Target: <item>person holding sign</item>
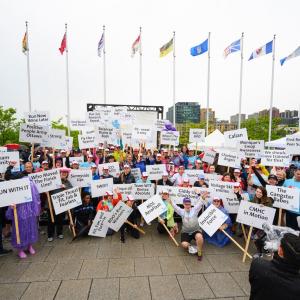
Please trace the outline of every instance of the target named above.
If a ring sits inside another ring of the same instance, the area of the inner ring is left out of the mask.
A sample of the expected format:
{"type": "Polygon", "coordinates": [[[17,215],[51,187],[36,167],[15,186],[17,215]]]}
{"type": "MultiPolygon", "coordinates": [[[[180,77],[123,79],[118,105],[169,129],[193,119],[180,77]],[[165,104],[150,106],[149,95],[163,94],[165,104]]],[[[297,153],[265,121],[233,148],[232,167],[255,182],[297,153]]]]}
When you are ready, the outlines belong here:
{"type": "Polygon", "coordinates": [[[182,217],[181,241],[181,244],[184,249],[188,250],[192,240],[195,240],[197,245],[197,256],[199,261],[203,260],[202,259],[202,255],[203,239],[202,231],[199,225],[198,220],[198,214],[203,205],[203,201],[199,199],[199,201],[193,208],[191,205],[191,198],[183,198],[183,209],[176,205],[171,199],[171,204],[178,215],[182,217]]]}
{"type": "Polygon", "coordinates": [[[162,178],[157,181],[157,185],[171,186],[173,185],[171,181],[170,182],[168,174],[166,171],[162,174],[162,178]]]}
{"type": "Polygon", "coordinates": [[[24,170],[25,171],[17,172],[12,172],[12,171],[14,167],[17,163],[16,161],[11,161],[9,164],[5,173],[5,180],[18,179],[28,176],[28,174],[34,173],[33,172],[33,164],[30,162],[25,163],[24,170]]]}
{"type": "Polygon", "coordinates": [[[123,171],[120,175],[118,179],[118,183],[123,184],[123,183],[126,184],[135,183],[135,179],[133,175],[131,173],[131,169],[129,165],[125,163],[123,171]]]}
{"type": "Polygon", "coordinates": [[[184,180],[184,179],[188,179],[187,175],[185,173],[185,169],[183,165],[180,165],[178,169],[178,173],[175,173],[172,177],[171,179],[170,179],[174,186],[181,186],[183,184],[184,180]]]}
{"type": "Polygon", "coordinates": [[[198,181],[195,181],[194,186],[195,187],[208,188],[208,184],[205,181],[205,177],[204,173],[200,173],[198,176],[198,181]]]}

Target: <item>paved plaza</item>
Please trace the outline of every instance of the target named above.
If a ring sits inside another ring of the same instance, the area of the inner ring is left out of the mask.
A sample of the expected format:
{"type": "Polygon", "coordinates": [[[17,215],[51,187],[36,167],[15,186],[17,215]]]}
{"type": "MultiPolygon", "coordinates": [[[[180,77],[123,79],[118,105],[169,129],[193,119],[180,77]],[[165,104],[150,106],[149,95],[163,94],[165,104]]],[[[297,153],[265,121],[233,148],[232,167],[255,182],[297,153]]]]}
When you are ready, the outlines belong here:
{"type": "MultiPolygon", "coordinates": [[[[175,246],[167,236],[161,236],[157,234],[155,224],[145,227],[146,235],[137,240],[127,237],[125,245],[119,242],[119,233],[104,239],[91,237],[87,237],[71,243],[71,236],[66,228],[65,240],[55,240],[48,244],[46,235],[41,235],[40,243],[36,246],[37,254],[22,261],[14,254],[0,258],[0,299],[6,300],[15,299],[28,299],[32,300],[45,299],[143,299],[174,299],[248,299],[250,288],[248,281],[249,259],[246,263],[242,263],[242,253],[233,243],[222,249],[205,244],[203,262],[198,262],[195,256],[190,255],[175,246]]],[[[40,230],[46,230],[42,226],[40,230]]],[[[10,246],[5,242],[5,246],[10,246]]]]}

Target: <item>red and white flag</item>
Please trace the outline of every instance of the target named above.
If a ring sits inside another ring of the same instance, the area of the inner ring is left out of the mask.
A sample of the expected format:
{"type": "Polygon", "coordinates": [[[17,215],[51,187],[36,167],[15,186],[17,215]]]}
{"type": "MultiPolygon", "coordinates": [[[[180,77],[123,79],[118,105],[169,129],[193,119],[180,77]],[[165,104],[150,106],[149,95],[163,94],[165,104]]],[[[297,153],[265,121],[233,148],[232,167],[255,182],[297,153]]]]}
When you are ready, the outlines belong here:
{"type": "Polygon", "coordinates": [[[64,52],[67,46],[67,42],[66,33],[65,33],[61,42],[61,45],[59,49],[60,53],[63,55],[64,52]]]}
{"type": "Polygon", "coordinates": [[[136,53],[137,52],[140,50],[141,42],[141,38],[140,38],[141,36],[139,35],[132,45],[132,51],[131,58],[132,56],[133,58],[136,53]]]}

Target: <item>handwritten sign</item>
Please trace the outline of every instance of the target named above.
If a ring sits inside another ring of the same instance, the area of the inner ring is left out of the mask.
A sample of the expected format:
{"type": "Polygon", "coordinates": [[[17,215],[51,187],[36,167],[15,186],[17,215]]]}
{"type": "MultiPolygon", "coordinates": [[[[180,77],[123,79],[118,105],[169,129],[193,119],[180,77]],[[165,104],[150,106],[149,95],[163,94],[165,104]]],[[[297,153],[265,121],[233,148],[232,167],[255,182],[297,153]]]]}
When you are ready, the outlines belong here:
{"type": "Polygon", "coordinates": [[[286,138],[286,152],[291,155],[300,155],[300,134],[295,134],[293,135],[287,135],[286,138]]]}
{"type": "Polygon", "coordinates": [[[30,143],[47,143],[47,140],[49,132],[49,127],[35,124],[27,124],[25,123],[20,125],[19,141],[21,142],[30,143]]]}
{"type": "Polygon", "coordinates": [[[108,228],[107,221],[110,215],[110,212],[103,211],[99,210],[96,215],[94,219],[90,229],[88,235],[92,236],[101,237],[106,237],[107,232],[108,228]]]}
{"type": "Polygon", "coordinates": [[[133,211],[131,207],[127,206],[124,202],[120,201],[118,203],[111,212],[109,218],[107,219],[107,223],[109,227],[115,231],[118,231],[127,219],[131,213],[133,211]]]}
{"type": "Polygon", "coordinates": [[[103,168],[106,167],[108,168],[109,174],[113,176],[114,177],[118,177],[120,174],[120,170],[119,163],[117,162],[112,162],[114,163],[110,163],[100,164],[98,165],[99,175],[102,175],[103,173],[103,168]]]}
{"type": "Polygon", "coordinates": [[[262,153],[264,149],[264,141],[262,140],[241,140],[237,142],[237,152],[238,152],[242,153],[244,157],[251,158],[260,158],[262,153]]]}
{"type": "Polygon", "coordinates": [[[153,129],[151,126],[133,126],[132,137],[132,139],[139,140],[144,142],[148,141],[151,137],[153,129]]]}
{"type": "Polygon", "coordinates": [[[213,164],[215,159],[216,153],[215,151],[210,150],[206,150],[204,153],[204,155],[202,159],[203,162],[207,162],[209,164],[213,164]]]}
{"type": "Polygon", "coordinates": [[[114,184],[113,187],[113,189],[118,189],[119,193],[122,195],[122,199],[123,201],[127,200],[127,196],[132,194],[133,188],[133,184],[114,184]]]}
{"type": "Polygon", "coordinates": [[[218,165],[230,167],[235,168],[239,168],[241,162],[242,156],[240,153],[225,151],[221,151],[220,153],[219,151],[218,165]]]}
{"type": "Polygon", "coordinates": [[[199,174],[203,174],[204,176],[204,174],[203,170],[190,169],[186,169],[188,170],[185,170],[185,173],[189,180],[189,182],[192,186],[197,180],[198,182],[198,178],[199,174]]]}
{"type": "Polygon", "coordinates": [[[153,196],[155,194],[154,191],[154,184],[148,183],[135,183],[132,192],[134,199],[142,200],[146,200],[153,196]]]}
{"type": "Polygon", "coordinates": [[[28,124],[36,124],[45,126],[49,126],[51,123],[48,111],[37,111],[33,112],[25,112],[24,114],[25,122],[28,124]]]}
{"type": "Polygon", "coordinates": [[[237,142],[241,140],[248,140],[247,130],[246,128],[242,128],[242,129],[233,130],[224,132],[225,144],[227,147],[231,147],[235,148],[237,146],[237,142]]]}
{"type": "Polygon", "coordinates": [[[205,142],[205,129],[200,129],[190,128],[189,135],[189,142],[192,143],[201,143],[205,142]]]}
{"type": "Polygon", "coordinates": [[[53,170],[49,170],[31,174],[27,175],[33,180],[37,188],[39,193],[43,193],[46,192],[60,188],[62,184],[59,170],[57,169],[51,169],[53,170]]]}
{"type": "Polygon", "coordinates": [[[86,120],[87,124],[93,126],[97,126],[103,124],[104,121],[102,120],[101,113],[100,111],[95,110],[93,111],[88,111],[86,114],[86,120]]]}
{"type": "Polygon", "coordinates": [[[108,179],[93,180],[91,183],[91,194],[93,198],[98,197],[105,195],[106,191],[112,191],[113,189],[113,179],[111,178],[106,178],[108,179]]]}
{"type": "Polygon", "coordinates": [[[131,169],[131,173],[134,177],[136,182],[137,181],[140,179],[141,179],[141,172],[140,168],[133,168],[131,169]]]}
{"type": "Polygon", "coordinates": [[[116,129],[112,127],[107,127],[99,126],[95,128],[95,134],[96,140],[98,143],[102,143],[106,142],[109,144],[116,144],[117,138],[118,138],[116,129]]]}
{"type": "Polygon", "coordinates": [[[86,120],[71,120],[71,128],[77,130],[82,130],[82,128],[86,127],[87,123],[86,120]]]}
{"type": "Polygon", "coordinates": [[[161,144],[164,145],[171,145],[175,146],[179,145],[179,137],[180,135],[178,131],[162,131],[161,134],[161,144]]]}
{"type": "Polygon", "coordinates": [[[266,166],[270,166],[285,167],[289,166],[290,160],[290,155],[284,150],[264,150],[262,154],[261,160],[261,164],[266,166]]]}
{"type": "Polygon", "coordinates": [[[84,149],[93,148],[97,146],[95,139],[95,135],[94,134],[90,134],[88,135],[78,135],[78,139],[79,147],[80,149],[84,149]]]}
{"type": "Polygon", "coordinates": [[[213,190],[216,193],[224,193],[228,194],[232,193],[234,189],[234,184],[236,183],[230,182],[218,181],[214,180],[210,180],[209,183],[209,188],[213,190]]]}
{"type": "Polygon", "coordinates": [[[239,208],[240,202],[237,197],[233,192],[227,193],[218,192],[217,196],[218,195],[222,200],[224,205],[224,207],[230,214],[237,214],[239,208]]]}
{"type": "Polygon", "coordinates": [[[165,171],[166,173],[166,168],[165,164],[159,164],[157,165],[146,165],[146,171],[148,174],[148,179],[151,180],[158,180],[162,178],[162,175],[165,171]]]}
{"type": "Polygon", "coordinates": [[[73,187],[89,187],[91,186],[92,178],[92,172],[91,170],[79,169],[72,169],[69,175],[68,179],[73,187]]]}
{"type": "Polygon", "coordinates": [[[168,120],[162,119],[158,119],[154,122],[154,126],[156,130],[156,131],[160,132],[165,128],[165,124],[169,122],[168,120]]]}
{"type": "Polygon", "coordinates": [[[0,152],[0,173],[5,173],[9,164],[11,161],[15,161],[16,163],[17,164],[13,167],[13,171],[20,171],[20,167],[19,154],[18,152],[0,152]]]}

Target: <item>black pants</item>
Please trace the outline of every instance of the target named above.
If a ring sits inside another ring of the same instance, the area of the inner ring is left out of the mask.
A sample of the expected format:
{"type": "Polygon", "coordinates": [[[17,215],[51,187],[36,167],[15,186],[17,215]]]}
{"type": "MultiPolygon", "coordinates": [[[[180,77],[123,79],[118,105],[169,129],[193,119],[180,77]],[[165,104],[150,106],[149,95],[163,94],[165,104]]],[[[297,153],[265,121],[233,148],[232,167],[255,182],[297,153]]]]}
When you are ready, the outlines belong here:
{"type": "Polygon", "coordinates": [[[52,223],[49,209],[47,210],[48,220],[48,224],[47,228],[48,238],[52,237],[53,239],[55,232],[55,228],[57,236],[62,234],[63,232],[63,223],[65,215],[64,211],[62,214],[55,215],[53,211],[54,217],[54,223],[52,223]]]}
{"type": "Polygon", "coordinates": [[[290,212],[288,211],[286,211],[286,226],[291,228],[295,230],[299,230],[297,219],[298,215],[290,212]]]}
{"type": "MultiPolygon", "coordinates": [[[[167,232],[164,226],[159,222],[158,222],[157,226],[157,230],[159,234],[162,234],[167,233],[167,232]]],[[[166,225],[167,220],[164,220],[165,222],[166,225]]]]}
{"type": "Polygon", "coordinates": [[[136,229],[132,227],[128,224],[124,223],[126,224],[123,224],[120,230],[121,236],[121,240],[125,240],[125,227],[127,231],[133,238],[138,239],[140,238],[140,232],[136,229]]]}

